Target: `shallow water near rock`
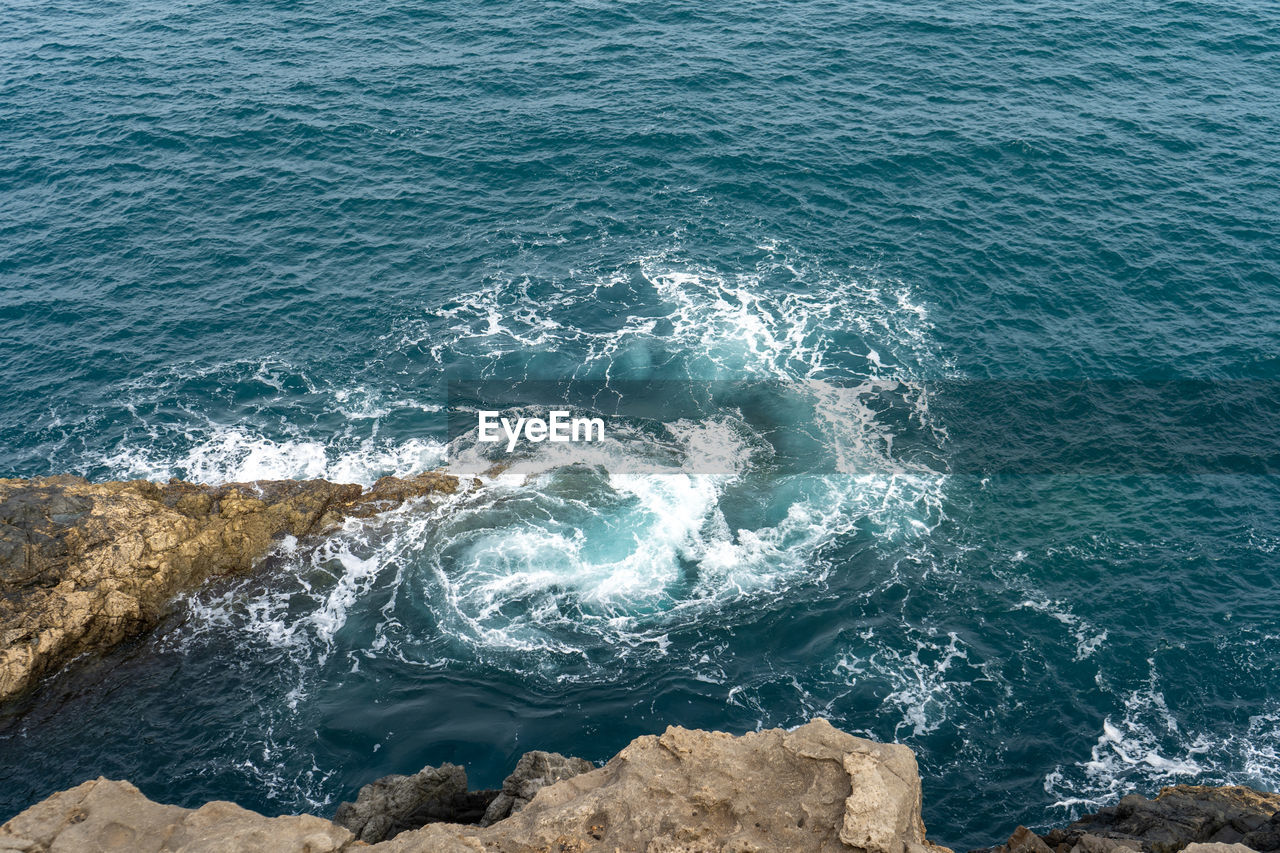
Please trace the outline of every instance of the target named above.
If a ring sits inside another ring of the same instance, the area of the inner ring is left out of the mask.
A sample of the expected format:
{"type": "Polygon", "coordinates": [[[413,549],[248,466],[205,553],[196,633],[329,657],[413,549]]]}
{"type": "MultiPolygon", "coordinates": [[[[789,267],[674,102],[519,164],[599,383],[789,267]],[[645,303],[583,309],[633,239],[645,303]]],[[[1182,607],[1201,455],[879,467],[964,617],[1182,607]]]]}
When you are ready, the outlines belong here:
{"type": "Polygon", "coordinates": [[[222,797],[268,814],[331,811],[371,779],[449,761],[465,765],[474,787],[495,787],[530,748],[600,759],[668,724],[743,732],[825,716],[847,731],[911,746],[919,755],[930,838],[958,848],[1001,841],[1015,825],[1055,825],[1126,793],[1180,781],[1280,786],[1279,486],[1272,469],[1219,448],[1184,468],[1143,467],[1143,436],[1120,427],[1155,417],[1164,436],[1217,435],[1225,420],[1201,398],[1128,385],[1115,432],[1092,432],[1053,466],[1030,464],[1064,443],[1052,435],[996,462],[964,443],[980,414],[1020,435],[1108,393],[1078,380],[1196,380],[1232,392],[1262,428],[1249,452],[1274,450],[1280,272],[1277,17],[1261,4],[1020,5],[790,4],[576,3],[532,10],[507,3],[356,6],[310,4],[15,4],[0,42],[0,474],[220,481],[321,476],[345,483],[489,461],[448,433],[449,379],[759,383],[767,406],[710,398],[694,419],[564,453],[545,445],[475,492],[358,521],[315,548],[285,542],[257,576],[205,588],[150,637],[63,673],[0,717],[0,819],[96,774],[132,780],[151,798],[191,806],[222,797]],[[721,464],[634,472],[627,464],[693,454],[721,464]]]}

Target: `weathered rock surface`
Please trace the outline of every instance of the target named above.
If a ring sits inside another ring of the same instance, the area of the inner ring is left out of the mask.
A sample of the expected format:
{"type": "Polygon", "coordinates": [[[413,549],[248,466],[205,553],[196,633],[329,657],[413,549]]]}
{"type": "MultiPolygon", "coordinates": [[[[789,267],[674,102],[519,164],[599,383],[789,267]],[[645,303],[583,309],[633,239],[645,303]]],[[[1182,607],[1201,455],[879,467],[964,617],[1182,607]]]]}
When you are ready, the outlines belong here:
{"type": "MultiPolygon", "coordinates": [[[[1131,853],[1141,850],[1141,843],[1135,840],[1106,838],[1086,833],[1079,836],[1067,850],[1071,853],[1131,853]]],[[[1049,846],[1044,839],[1025,827],[1019,826],[1005,844],[990,849],[987,853],[1057,853],[1056,849],[1049,846]]]]}
{"type": "Polygon", "coordinates": [[[1276,811],[1267,823],[1245,834],[1240,842],[1257,851],[1280,851],[1280,811],[1276,811]]]}
{"type": "Polygon", "coordinates": [[[353,839],[350,833],[330,822],[314,816],[267,818],[228,802],[211,802],[194,811],[147,800],[131,783],[99,779],[53,795],[0,827],[0,851],[23,851],[29,853],[85,853],[89,851],[212,853],[219,851],[250,853],[329,853],[347,848],[353,839]]]}
{"type": "Polygon", "coordinates": [[[1241,786],[1219,787],[1181,785],[1164,788],[1154,800],[1135,794],[1124,797],[1120,802],[1039,837],[1020,826],[1006,844],[990,849],[990,853],[1126,853],[1129,849],[1152,853],[1239,853],[1238,847],[1259,853],[1280,853],[1280,794],[1265,793],[1241,786]]]}
{"type": "Polygon", "coordinates": [[[0,850],[19,849],[39,853],[67,850],[298,850],[324,851],[364,849],[374,853],[617,853],[774,853],[778,851],[886,853],[950,853],[927,842],[920,814],[921,791],[914,755],[906,746],[876,744],[841,732],[820,719],[792,731],[772,730],[738,736],[671,727],[661,736],[639,737],[604,766],[543,787],[521,811],[488,827],[434,823],[367,847],[344,828],[313,817],[265,818],[226,803],[212,803],[194,811],[150,802],[128,783],[100,780],[54,795],[0,827],[0,850]]]}
{"type": "Polygon", "coordinates": [[[347,829],[359,840],[371,843],[391,839],[403,832],[432,823],[443,823],[491,825],[522,809],[545,786],[596,769],[586,760],[543,751],[532,751],[522,756],[500,790],[469,791],[465,769],[452,764],[424,768],[413,776],[389,775],[360,788],[355,802],[343,802],[337,810],[333,821],[347,829]]]}
{"type": "Polygon", "coordinates": [[[338,808],[334,818],[335,823],[347,829],[359,840],[372,843],[389,839],[403,832],[434,822],[477,823],[499,791],[469,792],[466,772],[461,766],[445,764],[439,767],[427,767],[412,776],[389,775],[361,788],[354,803],[344,802],[338,808]]]}
{"type": "Polygon", "coordinates": [[[1039,836],[1024,826],[1018,826],[1005,844],[991,849],[1000,853],[1054,853],[1039,836]]]}
{"type": "Polygon", "coordinates": [[[584,759],[543,751],[531,751],[522,756],[512,773],[504,781],[501,790],[488,806],[479,823],[484,827],[502,820],[523,809],[543,787],[594,770],[595,766],[584,759]]]}
{"type": "Polygon", "coordinates": [[[246,572],[285,534],[301,538],[329,533],[348,517],[373,515],[416,497],[457,491],[458,479],[435,472],[410,478],[382,478],[371,489],[323,481],[265,481],[208,486],[176,481],[163,485],[142,481],[91,484],[78,477],[63,476],[28,480],[0,479],[0,702],[13,697],[78,654],[108,648],[156,624],[176,594],[193,589],[211,577],[246,572]]]}

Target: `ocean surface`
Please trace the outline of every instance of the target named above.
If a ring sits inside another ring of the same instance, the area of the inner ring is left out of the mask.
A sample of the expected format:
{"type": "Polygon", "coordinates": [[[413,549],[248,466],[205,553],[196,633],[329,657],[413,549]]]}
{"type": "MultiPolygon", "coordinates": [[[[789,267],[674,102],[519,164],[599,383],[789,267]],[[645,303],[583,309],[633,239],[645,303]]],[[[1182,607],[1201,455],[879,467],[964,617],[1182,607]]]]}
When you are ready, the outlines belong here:
{"type": "Polygon", "coordinates": [[[960,849],[1000,841],[1017,825],[1058,824],[1128,792],[1182,781],[1280,787],[1280,481],[1274,459],[1280,414],[1280,8],[1269,2],[1000,3],[841,2],[437,2],[13,0],[0,27],[0,475],[219,480],[320,476],[352,482],[485,461],[473,441],[449,433],[449,379],[715,382],[696,416],[622,432],[591,448],[542,445],[449,503],[352,523],[315,549],[284,541],[257,576],[200,590],[153,634],[50,679],[37,696],[0,711],[0,820],[86,777],[128,777],[151,797],[190,806],[221,797],[270,814],[331,810],[375,777],[448,761],[466,764],[474,785],[496,786],[523,751],[541,747],[603,761],[632,738],[677,724],[742,732],[826,717],[851,732],[907,744],[919,754],[930,838],[960,849]],[[1086,429],[1056,427],[1091,405],[1106,416],[1086,429]],[[671,470],[629,470],[629,459],[673,459],[671,470]],[[1232,423],[1258,440],[1238,454],[1232,423]]]}

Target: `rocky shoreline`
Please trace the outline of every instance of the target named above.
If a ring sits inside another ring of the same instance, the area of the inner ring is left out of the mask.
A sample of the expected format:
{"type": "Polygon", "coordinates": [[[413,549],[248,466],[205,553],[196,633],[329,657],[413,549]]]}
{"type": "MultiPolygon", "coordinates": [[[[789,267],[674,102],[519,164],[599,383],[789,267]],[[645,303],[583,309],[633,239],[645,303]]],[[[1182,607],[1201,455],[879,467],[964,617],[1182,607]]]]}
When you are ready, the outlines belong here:
{"type": "Polygon", "coordinates": [[[1147,853],[1248,853],[1269,853],[1280,850],[1280,794],[1263,792],[1241,786],[1220,787],[1181,785],[1163,788],[1154,799],[1131,793],[1115,804],[1083,817],[1065,827],[1055,828],[1039,836],[1021,825],[1004,844],[969,853],[1125,853],[1140,851],[1147,853]]]}
{"type": "Polygon", "coordinates": [[[268,818],[221,801],[193,810],[153,802],[128,783],[98,779],[52,796],[0,826],[0,850],[45,851],[288,851],[323,853],[361,849],[386,853],[608,853],[638,851],[649,853],[769,853],[773,851],[863,851],[867,853],[951,853],[927,841],[920,814],[921,788],[914,755],[908,747],[874,743],[839,731],[824,720],[816,720],[793,731],[771,730],[738,736],[670,727],[663,735],[639,737],[601,768],[586,769],[561,756],[547,762],[547,753],[526,762],[523,778],[512,780],[511,814],[488,825],[435,822],[394,833],[392,838],[369,845],[364,839],[371,818],[377,820],[379,838],[407,811],[452,797],[466,776],[457,767],[429,768],[414,777],[390,777],[365,788],[354,807],[338,810],[346,826],[314,816],[268,818]],[[537,776],[538,769],[561,769],[559,782],[537,776]],[[526,805],[515,807],[525,792],[533,795],[526,805]]]}
{"type": "MultiPolygon", "coordinates": [[[[343,803],[332,820],[310,815],[269,818],[227,802],[211,802],[195,810],[152,802],[130,783],[100,778],[53,795],[0,826],[0,851],[55,853],[59,851],[309,853],[367,850],[383,853],[681,853],[952,853],[927,839],[921,815],[922,791],[914,755],[908,747],[863,740],[818,719],[791,731],[775,729],[740,736],[670,727],[663,735],[639,737],[599,769],[585,761],[543,752],[526,753],[499,791],[467,791],[465,769],[452,765],[425,768],[415,775],[386,777],[362,788],[355,803],[343,803]]],[[[1150,800],[1136,795],[1041,836],[1019,826],[1005,844],[970,853],[1265,853],[1280,850],[1280,796],[1241,787],[1174,786],[1150,800]]]]}
{"type": "Polygon", "coordinates": [[[384,477],[369,488],[320,480],[261,481],[208,486],[174,480],[162,485],[143,480],[92,484],[79,477],[61,476],[33,479],[0,479],[0,703],[12,699],[81,654],[100,653],[157,625],[176,597],[197,588],[212,577],[246,573],[285,536],[314,540],[336,529],[346,518],[371,516],[409,501],[454,493],[461,487],[457,477],[431,471],[411,478],[384,477]]]}
{"type": "MultiPolygon", "coordinates": [[[[152,802],[130,783],[100,778],[48,797],[0,826],[0,851],[343,851],[347,850],[544,853],[844,851],[867,853],[951,853],[927,840],[921,814],[922,791],[914,754],[906,747],[863,740],[817,720],[793,730],[769,730],[737,736],[671,727],[663,735],[639,737],[600,768],[582,759],[538,751],[525,754],[498,790],[470,791],[464,768],[446,765],[376,780],[331,819],[308,815],[268,818],[227,802],[211,802],[195,810],[152,802]]],[[[91,484],[80,478],[0,479],[0,703],[20,696],[80,655],[101,652],[158,624],[176,597],[214,577],[246,573],[286,535],[314,543],[349,519],[455,493],[464,485],[450,475],[434,472],[407,478],[385,477],[369,488],[312,480],[198,485],[175,480],[163,485],[142,481],[91,484]]],[[[1151,799],[1135,794],[1069,825],[1040,834],[1019,826],[1005,842],[972,853],[1280,853],[1280,795],[1239,787],[1174,786],[1151,799]]],[[[991,827],[995,841],[1009,827],[991,827]]]]}

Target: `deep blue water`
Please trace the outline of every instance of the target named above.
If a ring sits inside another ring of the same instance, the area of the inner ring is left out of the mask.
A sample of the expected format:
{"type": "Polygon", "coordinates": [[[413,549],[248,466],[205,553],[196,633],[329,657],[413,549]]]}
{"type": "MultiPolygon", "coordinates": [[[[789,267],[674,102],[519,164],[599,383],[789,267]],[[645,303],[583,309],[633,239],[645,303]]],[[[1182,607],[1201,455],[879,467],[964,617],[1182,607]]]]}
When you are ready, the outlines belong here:
{"type": "Polygon", "coordinates": [[[97,773],[132,779],[150,796],[191,806],[217,796],[270,813],[331,809],[373,778],[448,760],[467,763],[474,783],[494,785],[530,747],[605,759],[631,738],[675,723],[740,731],[826,716],[847,730],[911,745],[920,757],[931,838],[961,848],[998,841],[1016,825],[1057,823],[1130,790],[1183,781],[1280,787],[1280,481],[1221,447],[1209,463],[1143,467],[1144,438],[1098,432],[1062,465],[1026,464],[1062,443],[1052,435],[1006,465],[964,446],[970,422],[1021,436],[1092,399],[1090,381],[1118,382],[1117,423],[1160,422],[1213,440],[1235,415],[1129,381],[1176,380],[1245,393],[1245,412],[1274,448],[1271,381],[1280,379],[1280,14],[1272,3],[610,3],[20,2],[6,4],[0,29],[0,474],[204,479],[322,476],[349,481],[480,461],[464,441],[445,448],[446,377],[752,381],[772,389],[767,414],[710,402],[700,418],[571,457],[540,453],[453,504],[354,524],[316,550],[282,548],[257,577],[204,590],[151,637],[59,676],[0,720],[0,818],[97,773]],[[626,473],[626,460],[657,452],[719,453],[720,472],[626,473]]]}

